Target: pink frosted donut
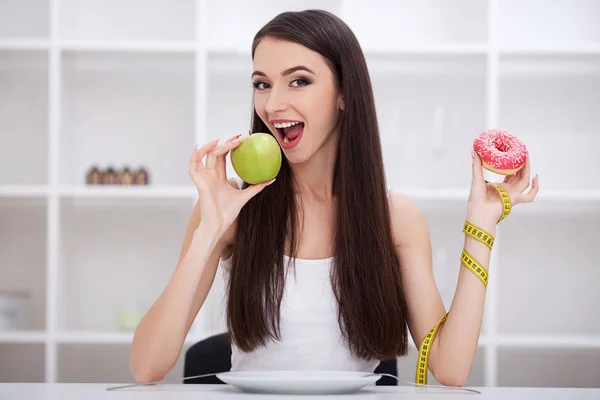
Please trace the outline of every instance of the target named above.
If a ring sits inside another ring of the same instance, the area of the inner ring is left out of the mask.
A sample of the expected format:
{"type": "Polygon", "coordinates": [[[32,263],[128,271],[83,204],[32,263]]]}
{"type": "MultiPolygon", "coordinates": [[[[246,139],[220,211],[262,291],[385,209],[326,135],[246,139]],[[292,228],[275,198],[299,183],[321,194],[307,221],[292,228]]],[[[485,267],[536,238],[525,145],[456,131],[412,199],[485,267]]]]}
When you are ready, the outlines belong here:
{"type": "Polygon", "coordinates": [[[525,165],[527,154],[526,146],[518,139],[513,135],[506,131],[501,129],[489,129],[479,134],[475,140],[473,145],[474,149],[481,159],[483,167],[488,170],[503,175],[513,175],[525,165]]]}

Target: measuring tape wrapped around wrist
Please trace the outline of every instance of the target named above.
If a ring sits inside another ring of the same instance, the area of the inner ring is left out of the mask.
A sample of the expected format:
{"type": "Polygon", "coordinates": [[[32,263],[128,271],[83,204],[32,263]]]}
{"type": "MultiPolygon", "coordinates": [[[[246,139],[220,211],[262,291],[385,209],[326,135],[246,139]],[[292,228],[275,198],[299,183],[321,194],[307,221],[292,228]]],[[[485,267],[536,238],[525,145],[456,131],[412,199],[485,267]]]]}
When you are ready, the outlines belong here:
{"type": "Polygon", "coordinates": [[[510,197],[507,192],[503,187],[498,184],[494,183],[491,184],[497,189],[498,193],[499,193],[502,205],[502,214],[497,222],[498,223],[499,223],[509,215],[511,211],[511,201],[510,197]]]}
{"type": "Polygon", "coordinates": [[[484,244],[491,250],[493,246],[494,242],[494,237],[490,234],[482,229],[472,224],[468,221],[464,222],[463,232],[478,241],[484,244]]]}
{"type": "MultiPolygon", "coordinates": [[[[491,251],[494,241],[494,237],[489,233],[465,220],[463,232],[478,241],[486,245],[491,251]]],[[[486,287],[488,280],[487,270],[464,249],[463,250],[461,256],[461,262],[477,276],[486,287]]]]}

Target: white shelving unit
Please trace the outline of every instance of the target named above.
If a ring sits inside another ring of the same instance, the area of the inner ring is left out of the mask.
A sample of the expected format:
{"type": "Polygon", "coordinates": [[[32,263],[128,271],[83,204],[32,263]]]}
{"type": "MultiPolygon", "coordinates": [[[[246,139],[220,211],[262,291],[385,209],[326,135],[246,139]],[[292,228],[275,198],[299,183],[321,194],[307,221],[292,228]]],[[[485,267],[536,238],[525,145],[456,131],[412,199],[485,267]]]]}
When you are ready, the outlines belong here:
{"type": "MultiPolygon", "coordinates": [[[[476,134],[489,127],[502,127],[515,133],[529,146],[534,174],[539,172],[542,189],[535,204],[515,207],[514,214],[500,225],[490,273],[483,330],[469,385],[597,386],[600,381],[600,320],[593,315],[600,296],[594,285],[600,278],[596,251],[600,230],[600,159],[596,154],[600,144],[600,2],[596,0],[473,0],[389,1],[381,0],[285,1],[125,0],[13,0],[0,4],[0,290],[24,290],[29,294],[30,320],[23,331],[0,331],[0,381],[93,382],[131,382],[127,364],[132,332],[118,329],[117,316],[119,312],[144,312],[161,292],[175,266],[187,221],[196,197],[186,173],[187,163],[193,144],[248,131],[251,111],[250,44],[257,30],[280,11],[324,7],[342,17],[356,33],[368,57],[376,97],[389,184],[413,198],[424,208],[432,235],[435,277],[448,308],[454,293],[463,238],[461,231],[470,180],[470,146],[476,134]],[[85,176],[91,165],[148,169],[151,178],[148,186],[85,186],[85,176]]],[[[186,347],[208,335],[222,331],[222,286],[219,276],[187,339],[186,347]]],[[[405,380],[414,379],[415,351],[398,363],[405,380]]],[[[181,377],[183,356],[168,378],[181,377]]]]}

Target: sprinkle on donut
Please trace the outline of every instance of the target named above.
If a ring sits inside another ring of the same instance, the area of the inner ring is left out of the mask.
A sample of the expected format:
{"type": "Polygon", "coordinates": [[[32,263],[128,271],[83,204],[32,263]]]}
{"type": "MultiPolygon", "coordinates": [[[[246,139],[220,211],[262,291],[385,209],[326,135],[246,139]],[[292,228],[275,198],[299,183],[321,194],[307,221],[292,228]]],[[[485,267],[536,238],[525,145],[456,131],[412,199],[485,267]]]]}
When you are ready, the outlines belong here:
{"type": "Polygon", "coordinates": [[[473,145],[474,149],[481,158],[486,168],[499,173],[509,172],[513,173],[522,168],[525,163],[527,155],[527,150],[525,145],[518,138],[506,131],[501,129],[489,129],[479,134],[475,140],[473,145]]]}

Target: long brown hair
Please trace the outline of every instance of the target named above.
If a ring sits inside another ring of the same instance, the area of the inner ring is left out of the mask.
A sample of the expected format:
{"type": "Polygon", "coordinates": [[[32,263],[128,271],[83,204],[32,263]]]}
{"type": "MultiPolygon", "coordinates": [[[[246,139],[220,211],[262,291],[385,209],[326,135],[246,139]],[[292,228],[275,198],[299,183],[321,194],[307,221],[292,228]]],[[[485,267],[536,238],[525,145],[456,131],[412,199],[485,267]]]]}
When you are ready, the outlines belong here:
{"type": "MultiPolygon", "coordinates": [[[[338,154],[335,167],[333,188],[337,201],[334,232],[334,262],[331,279],[338,305],[338,321],[345,340],[354,356],[365,359],[383,360],[405,355],[407,351],[407,308],[402,287],[402,276],[392,237],[384,167],[373,93],[366,62],[358,41],[347,25],[333,14],[320,10],[307,10],[299,12],[283,12],[270,21],[256,34],[252,47],[252,58],[259,41],[267,36],[297,43],[321,54],[328,62],[344,97],[344,110],[341,114],[338,154]]],[[[300,205],[296,202],[292,172],[285,156],[276,182],[267,187],[245,205],[238,216],[227,295],[226,322],[233,342],[243,351],[250,351],[272,339],[280,340],[279,317],[286,273],[284,258],[286,241],[293,259],[297,249],[300,205]]],[[[271,132],[254,110],[252,121],[252,132],[271,132]]]]}

